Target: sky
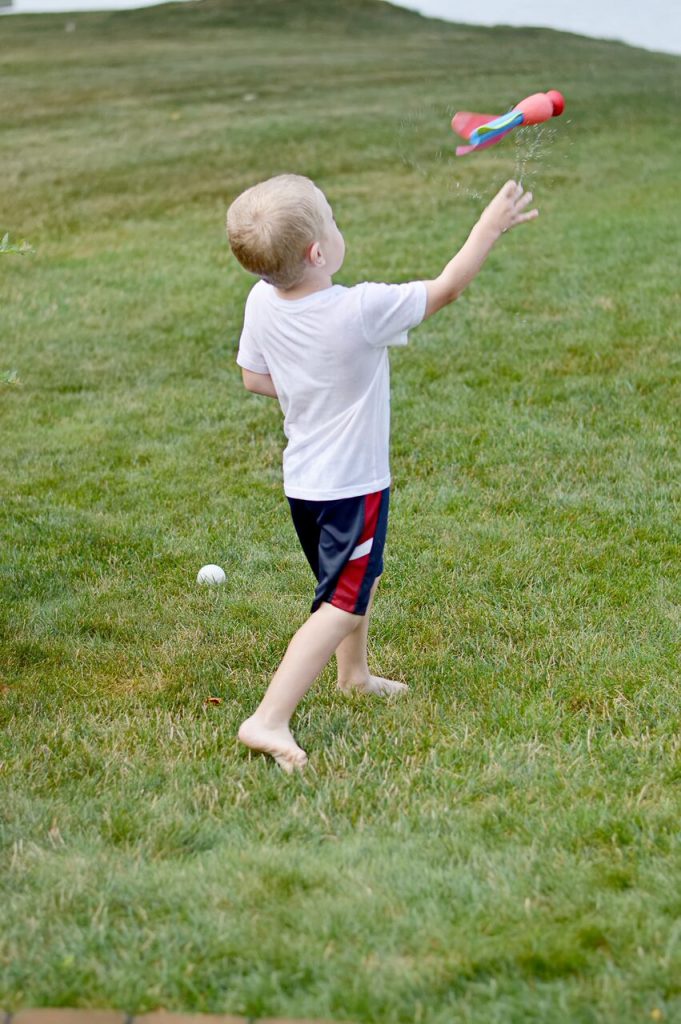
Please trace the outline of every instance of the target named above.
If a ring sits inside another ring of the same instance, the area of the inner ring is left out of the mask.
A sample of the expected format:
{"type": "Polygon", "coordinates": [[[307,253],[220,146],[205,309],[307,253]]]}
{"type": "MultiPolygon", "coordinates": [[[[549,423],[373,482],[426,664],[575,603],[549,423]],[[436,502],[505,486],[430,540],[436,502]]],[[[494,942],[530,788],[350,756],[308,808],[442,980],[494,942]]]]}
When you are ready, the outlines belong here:
{"type": "Polygon", "coordinates": [[[478,0],[474,3],[469,0],[391,0],[398,5],[448,20],[486,25],[499,24],[549,27],[607,39],[615,39],[645,48],[681,54],[681,0],[553,0],[549,3],[543,0],[478,0]]]}
{"type": "MultiPolygon", "coordinates": [[[[570,31],[580,34],[618,40],[650,49],[681,54],[681,0],[550,0],[471,0],[391,0],[397,4],[433,16],[455,21],[487,25],[497,24],[542,26],[570,31]]],[[[53,12],[149,6],[160,0],[14,0],[11,10],[17,13],[45,11],[53,12]]]]}

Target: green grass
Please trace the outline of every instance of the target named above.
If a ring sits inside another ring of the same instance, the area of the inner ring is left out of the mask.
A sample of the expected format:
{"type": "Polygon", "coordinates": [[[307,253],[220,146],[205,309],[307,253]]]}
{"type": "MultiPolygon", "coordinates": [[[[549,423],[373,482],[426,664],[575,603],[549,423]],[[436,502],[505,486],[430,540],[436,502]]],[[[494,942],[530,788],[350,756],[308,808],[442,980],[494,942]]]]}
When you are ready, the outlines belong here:
{"type": "Polygon", "coordinates": [[[0,1006],[75,1005],[313,1017],[381,1024],[681,1021],[680,616],[678,261],[679,59],[559,33],[444,25],[373,2],[207,0],[171,8],[72,16],[1,19],[3,174],[0,233],[36,252],[1,256],[0,302],[2,730],[0,741],[0,1006]],[[328,192],[349,245],[341,283],[433,277],[464,239],[487,198],[513,174],[536,192],[541,219],[505,238],[465,297],[412,334],[411,346],[393,355],[393,506],[386,571],[373,616],[372,665],[412,684],[409,700],[382,705],[340,698],[329,669],[296,715],[295,730],[312,763],[304,778],[290,778],[236,746],[235,729],[258,699],[311,599],[310,573],[294,539],[280,482],[281,422],[276,404],[245,393],[234,360],[244,299],[253,282],[230,257],[222,230],[226,205],[248,183],[283,170],[310,174],[328,192]],[[567,113],[542,131],[519,132],[491,152],[457,162],[448,121],[457,108],[500,112],[522,96],[549,86],[565,91],[567,113]],[[228,586],[206,591],[193,583],[200,564],[223,564],[228,586]]]}

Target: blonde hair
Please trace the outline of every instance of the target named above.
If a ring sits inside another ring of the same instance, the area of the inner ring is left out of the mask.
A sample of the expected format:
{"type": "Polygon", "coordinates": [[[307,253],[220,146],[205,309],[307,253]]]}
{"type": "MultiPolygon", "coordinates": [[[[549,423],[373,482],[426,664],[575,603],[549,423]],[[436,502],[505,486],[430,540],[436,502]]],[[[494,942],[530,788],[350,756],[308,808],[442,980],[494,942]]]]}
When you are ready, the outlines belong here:
{"type": "Polygon", "coordinates": [[[293,174],[284,174],[269,179],[253,186],[239,195],[228,208],[226,223],[229,243],[235,256],[244,268],[284,291],[294,286],[303,278],[306,251],[311,244],[321,238],[324,230],[324,221],[321,193],[309,178],[293,174]]]}

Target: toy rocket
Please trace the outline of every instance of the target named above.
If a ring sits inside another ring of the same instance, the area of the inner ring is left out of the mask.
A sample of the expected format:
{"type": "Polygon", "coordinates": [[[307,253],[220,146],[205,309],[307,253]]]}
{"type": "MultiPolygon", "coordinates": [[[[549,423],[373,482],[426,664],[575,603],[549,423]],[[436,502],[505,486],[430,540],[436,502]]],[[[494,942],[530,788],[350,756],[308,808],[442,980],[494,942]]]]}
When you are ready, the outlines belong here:
{"type": "Polygon", "coordinates": [[[524,99],[504,115],[499,116],[467,112],[457,112],[451,122],[454,131],[470,144],[463,146],[458,146],[455,155],[460,156],[495,144],[520,125],[530,125],[542,123],[554,116],[559,116],[564,111],[564,97],[556,89],[545,93],[536,93],[524,99]]]}

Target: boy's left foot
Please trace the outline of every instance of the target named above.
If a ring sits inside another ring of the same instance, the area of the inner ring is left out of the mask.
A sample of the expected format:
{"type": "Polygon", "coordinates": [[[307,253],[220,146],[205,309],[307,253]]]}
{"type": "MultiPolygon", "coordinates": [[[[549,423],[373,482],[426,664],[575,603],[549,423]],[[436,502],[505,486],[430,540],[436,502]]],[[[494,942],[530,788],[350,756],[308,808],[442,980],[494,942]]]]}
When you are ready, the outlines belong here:
{"type": "Polygon", "coordinates": [[[404,693],[409,690],[407,684],[371,675],[366,679],[350,683],[338,681],[338,686],[341,691],[345,693],[355,692],[367,695],[384,696],[389,696],[404,693]]]}
{"type": "Polygon", "coordinates": [[[307,762],[307,755],[298,745],[287,726],[273,729],[262,725],[256,714],[243,722],[238,730],[238,739],[245,745],[251,749],[272,756],[281,769],[290,774],[304,768],[307,762]]]}

